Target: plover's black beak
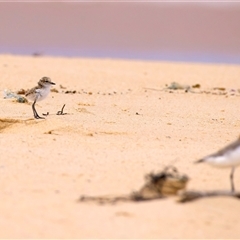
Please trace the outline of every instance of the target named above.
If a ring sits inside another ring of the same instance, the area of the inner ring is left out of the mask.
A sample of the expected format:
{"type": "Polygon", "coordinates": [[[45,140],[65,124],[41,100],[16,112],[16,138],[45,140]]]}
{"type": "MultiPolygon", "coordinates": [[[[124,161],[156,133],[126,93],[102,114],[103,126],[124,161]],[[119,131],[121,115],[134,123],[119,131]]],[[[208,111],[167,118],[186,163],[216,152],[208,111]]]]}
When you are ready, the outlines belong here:
{"type": "Polygon", "coordinates": [[[57,85],[55,83],[51,82],[52,85],[57,85]]]}

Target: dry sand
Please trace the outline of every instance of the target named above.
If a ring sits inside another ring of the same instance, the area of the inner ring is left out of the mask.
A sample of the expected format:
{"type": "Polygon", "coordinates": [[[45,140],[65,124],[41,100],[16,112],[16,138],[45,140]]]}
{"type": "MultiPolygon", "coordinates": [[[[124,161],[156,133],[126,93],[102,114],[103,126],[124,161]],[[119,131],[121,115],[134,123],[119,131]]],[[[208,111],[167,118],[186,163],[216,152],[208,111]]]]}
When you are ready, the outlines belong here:
{"type": "MultiPolygon", "coordinates": [[[[213,169],[207,165],[194,165],[193,161],[214,151],[237,138],[240,133],[240,125],[239,92],[231,95],[229,91],[240,88],[240,66],[188,64],[134,61],[38,57],[40,58],[3,55],[0,58],[0,90],[9,89],[16,91],[22,88],[27,89],[33,87],[41,77],[48,76],[57,83],[56,88],[60,93],[51,92],[48,98],[35,106],[39,114],[49,111],[50,115],[44,120],[34,120],[30,104],[23,104],[1,97],[0,104],[0,144],[1,148],[0,167],[0,238],[240,238],[240,200],[227,197],[218,197],[199,200],[184,204],[176,203],[174,198],[135,203],[121,203],[114,205],[101,205],[76,202],[81,195],[126,194],[141,187],[146,173],[159,170],[165,166],[171,164],[190,177],[188,189],[199,190],[230,190],[229,174],[231,169],[213,169]],[[195,91],[210,90],[210,94],[186,93],[182,90],[174,91],[157,91],[174,81],[191,85],[198,83],[202,87],[195,91]],[[212,94],[213,87],[225,87],[228,95],[212,94]],[[54,115],[64,105],[68,115],[60,116],[54,115]],[[61,91],[76,90],[77,94],[66,94],[61,91]],[[60,84],[67,88],[61,90],[60,84]]],[[[240,169],[235,172],[236,189],[240,191],[240,169]]]]}

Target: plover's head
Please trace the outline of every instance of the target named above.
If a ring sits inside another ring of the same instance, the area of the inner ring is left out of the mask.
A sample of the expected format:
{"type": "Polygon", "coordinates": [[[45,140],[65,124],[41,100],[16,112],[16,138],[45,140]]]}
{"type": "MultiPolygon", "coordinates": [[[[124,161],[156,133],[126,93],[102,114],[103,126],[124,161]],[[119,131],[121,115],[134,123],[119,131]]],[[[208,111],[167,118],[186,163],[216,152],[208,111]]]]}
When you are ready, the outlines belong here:
{"type": "Polygon", "coordinates": [[[55,85],[55,83],[53,83],[49,77],[44,77],[40,79],[38,83],[39,83],[39,85],[46,87],[48,87],[52,85],[55,85]]]}

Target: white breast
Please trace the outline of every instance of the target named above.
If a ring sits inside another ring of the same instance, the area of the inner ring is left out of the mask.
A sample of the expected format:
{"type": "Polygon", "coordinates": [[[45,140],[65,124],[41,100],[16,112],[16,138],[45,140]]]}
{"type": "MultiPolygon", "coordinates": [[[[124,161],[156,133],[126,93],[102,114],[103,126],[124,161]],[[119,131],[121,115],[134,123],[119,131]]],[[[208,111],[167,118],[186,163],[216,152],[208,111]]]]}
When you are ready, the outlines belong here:
{"type": "Polygon", "coordinates": [[[50,91],[50,87],[46,87],[42,88],[33,89],[35,90],[31,92],[27,95],[27,98],[33,101],[35,101],[36,99],[37,102],[42,100],[46,98],[48,95],[50,91]]]}
{"type": "Polygon", "coordinates": [[[48,95],[50,91],[50,87],[44,87],[46,88],[38,89],[36,90],[37,94],[38,98],[37,96],[37,101],[40,101],[46,98],[48,95]]]}
{"type": "Polygon", "coordinates": [[[212,165],[218,167],[232,167],[240,165],[240,147],[237,147],[236,149],[230,150],[221,156],[217,156],[211,157],[206,158],[206,162],[207,162],[212,165]]]}

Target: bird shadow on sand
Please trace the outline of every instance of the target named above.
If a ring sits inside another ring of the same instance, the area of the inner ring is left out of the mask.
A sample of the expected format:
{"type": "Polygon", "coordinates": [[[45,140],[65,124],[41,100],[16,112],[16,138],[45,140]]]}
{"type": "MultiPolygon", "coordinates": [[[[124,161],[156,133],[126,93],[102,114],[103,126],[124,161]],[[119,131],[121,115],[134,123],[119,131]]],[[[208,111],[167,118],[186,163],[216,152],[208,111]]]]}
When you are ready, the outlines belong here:
{"type": "Polygon", "coordinates": [[[94,203],[102,205],[107,204],[114,204],[122,202],[140,202],[160,199],[164,199],[170,197],[176,197],[176,201],[179,203],[184,203],[193,201],[198,199],[221,196],[233,197],[239,199],[240,199],[240,193],[227,191],[189,191],[185,190],[187,183],[189,179],[187,175],[179,173],[177,169],[173,166],[169,166],[160,171],[157,173],[150,173],[145,176],[145,182],[139,191],[135,191],[129,194],[123,195],[89,196],[82,195],[77,202],[94,203]]]}

